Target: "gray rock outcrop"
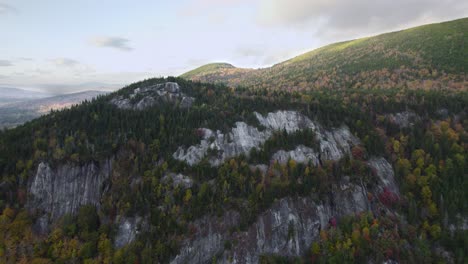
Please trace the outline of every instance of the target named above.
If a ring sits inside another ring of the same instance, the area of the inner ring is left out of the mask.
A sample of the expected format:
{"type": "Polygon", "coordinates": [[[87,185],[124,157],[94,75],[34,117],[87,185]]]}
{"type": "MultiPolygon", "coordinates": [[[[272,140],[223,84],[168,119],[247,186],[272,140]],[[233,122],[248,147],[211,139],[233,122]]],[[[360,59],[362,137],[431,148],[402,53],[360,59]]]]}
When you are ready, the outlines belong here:
{"type": "Polygon", "coordinates": [[[193,180],[189,177],[179,173],[180,174],[172,173],[167,173],[162,179],[163,182],[166,183],[172,183],[172,185],[175,189],[175,187],[180,186],[183,188],[188,189],[186,188],[191,188],[193,184],[193,180]]]}
{"type": "Polygon", "coordinates": [[[392,166],[386,159],[382,157],[378,158],[377,157],[373,157],[368,161],[368,165],[373,169],[375,170],[376,174],[379,178],[381,184],[378,187],[382,192],[384,188],[386,188],[390,191],[396,194],[399,194],[399,189],[394,177],[394,172],[392,166]]]}
{"type": "Polygon", "coordinates": [[[274,131],[280,131],[284,130],[288,133],[292,133],[298,131],[306,129],[310,129],[314,131],[319,142],[320,149],[316,153],[311,149],[307,149],[303,146],[299,146],[295,151],[289,152],[284,151],[276,154],[273,158],[285,160],[292,155],[308,163],[308,159],[316,163],[320,155],[325,160],[338,160],[350,151],[352,145],[359,144],[359,139],[353,136],[346,126],[329,130],[324,129],[320,125],[315,123],[305,116],[295,111],[279,111],[272,113],[268,113],[265,117],[258,113],[254,113],[260,124],[266,128],[263,132],[258,129],[243,122],[237,122],[235,127],[231,129],[230,133],[224,134],[218,130],[216,132],[206,128],[201,129],[204,136],[198,145],[191,146],[188,148],[179,147],[173,155],[174,159],[184,161],[190,165],[194,165],[200,162],[203,158],[207,157],[210,150],[214,151],[216,155],[210,155],[209,162],[214,166],[220,165],[226,159],[244,154],[248,155],[251,149],[261,147],[272,135],[274,131]]]}
{"type": "Polygon", "coordinates": [[[273,113],[268,113],[265,117],[260,114],[256,112],[254,113],[260,124],[270,130],[285,130],[290,133],[300,130],[307,129],[311,129],[316,130],[316,125],[307,117],[295,111],[278,111],[273,113]]]}
{"type": "Polygon", "coordinates": [[[272,158],[275,161],[277,161],[282,164],[286,164],[290,159],[300,163],[307,163],[311,161],[313,165],[317,166],[318,165],[320,161],[319,162],[318,154],[311,148],[307,147],[303,145],[298,145],[294,150],[288,151],[280,150],[275,153],[272,158]]]}
{"type": "MultiPolygon", "coordinates": [[[[329,197],[319,202],[310,196],[299,198],[286,197],[276,201],[270,208],[259,215],[254,223],[245,232],[228,232],[236,226],[239,220],[222,223],[222,221],[233,218],[225,215],[221,218],[215,217],[205,217],[200,221],[193,223],[198,231],[191,240],[185,240],[179,253],[170,263],[207,263],[215,257],[219,263],[258,263],[260,255],[277,254],[283,256],[300,256],[310,249],[311,243],[319,239],[318,235],[320,230],[327,228],[332,218],[340,219],[341,217],[372,210],[372,207],[368,199],[368,192],[379,192],[386,188],[398,194],[398,188],[395,181],[392,166],[383,158],[374,157],[367,162],[375,171],[377,175],[377,187],[367,191],[365,186],[351,183],[348,177],[344,177],[339,183],[333,184],[329,197]],[[221,225],[226,228],[212,228],[213,225],[221,225]],[[224,247],[226,243],[232,244],[230,248],[224,247]]],[[[260,165],[265,171],[269,168],[265,165],[260,165]]],[[[256,169],[256,166],[252,165],[252,169],[256,169]]]]}
{"type": "Polygon", "coordinates": [[[114,241],[114,245],[116,248],[120,248],[134,241],[136,237],[140,232],[140,227],[146,225],[146,224],[142,217],[120,217],[119,215],[116,222],[118,227],[116,235],[114,241]]]}
{"type": "Polygon", "coordinates": [[[318,239],[320,230],[326,228],[333,217],[340,217],[368,210],[367,205],[367,196],[361,187],[347,183],[334,186],[334,191],[330,201],[318,203],[311,197],[295,198],[290,197],[281,199],[274,203],[270,208],[258,216],[257,220],[245,231],[232,233],[228,231],[239,224],[239,216],[230,212],[226,214],[221,218],[215,217],[206,217],[193,223],[197,231],[193,239],[185,240],[179,254],[170,262],[175,264],[180,263],[205,263],[211,261],[216,256],[221,256],[218,261],[222,263],[258,263],[260,255],[267,254],[276,254],[284,256],[299,256],[305,253],[309,249],[312,242],[318,239]],[[232,243],[232,248],[225,249],[225,243],[232,243]]]}
{"type": "Polygon", "coordinates": [[[229,232],[229,229],[238,225],[240,221],[240,216],[238,212],[229,211],[221,217],[206,216],[198,220],[190,225],[196,229],[197,234],[194,239],[188,239],[184,241],[179,253],[171,262],[172,264],[181,263],[206,263],[211,261],[213,256],[222,253],[227,236],[229,232]]]}
{"type": "Polygon", "coordinates": [[[403,111],[405,112],[401,112],[387,115],[388,118],[390,118],[390,121],[395,124],[401,128],[404,128],[413,126],[416,121],[420,120],[420,117],[415,113],[411,111],[403,111]]]}
{"type": "Polygon", "coordinates": [[[49,164],[43,162],[39,164],[37,171],[30,184],[29,191],[30,195],[26,206],[31,210],[41,211],[47,214],[52,221],[57,219],[65,214],[76,214],[80,206],[90,204],[99,207],[102,193],[103,182],[109,177],[111,170],[111,161],[106,161],[101,163],[91,162],[81,166],[68,164],[60,165],[56,168],[52,168],[49,164]]]}
{"type": "Polygon", "coordinates": [[[215,151],[218,153],[209,159],[210,163],[214,166],[221,164],[226,159],[237,156],[243,153],[246,154],[253,148],[259,148],[271,135],[272,131],[259,131],[257,128],[250,126],[243,122],[237,122],[228,134],[224,134],[218,130],[219,131],[213,131],[209,129],[202,129],[205,133],[199,145],[191,146],[186,150],[181,147],[173,154],[173,158],[186,162],[190,165],[194,165],[200,162],[207,154],[209,150],[215,151]]]}
{"type": "Polygon", "coordinates": [[[192,104],[196,100],[192,97],[187,96],[181,92],[178,84],[174,82],[165,82],[167,83],[158,84],[146,87],[142,87],[134,89],[132,93],[128,97],[120,96],[113,98],[110,102],[116,106],[121,109],[125,109],[142,110],[153,106],[162,103],[170,103],[178,106],[182,108],[189,108],[192,104]]]}

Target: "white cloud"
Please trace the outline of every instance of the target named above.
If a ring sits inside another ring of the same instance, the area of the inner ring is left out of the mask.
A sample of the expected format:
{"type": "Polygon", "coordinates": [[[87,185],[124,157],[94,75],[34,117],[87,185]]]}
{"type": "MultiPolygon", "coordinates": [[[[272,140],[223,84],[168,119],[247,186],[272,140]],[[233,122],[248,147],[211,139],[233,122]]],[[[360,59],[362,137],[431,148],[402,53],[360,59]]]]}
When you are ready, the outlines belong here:
{"type": "Polygon", "coordinates": [[[0,67],[4,67],[13,66],[12,62],[8,60],[0,60],[0,67]]]}
{"type": "Polygon", "coordinates": [[[65,66],[66,67],[74,67],[80,64],[77,60],[72,59],[68,58],[55,58],[57,59],[53,59],[52,61],[56,66],[61,67],[65,66]]]}
{"type": "Polygon", "coordinates": [[[119,37],[96,37],[92,39],[91,38],[91,43],[96,46],[99,47],[106,47],[118,49],[124,51],[129,51],[133,50],[133,48],[129,46],[129,40],[125,38],[119,37]]]}
{"type": "Polygon", "coordinates": [[[19,11],[16,8],[10,5],[4,3],[0,3],[0,15],[2,15],[12,13],[16,13],[19,11]]]}
{"type": "Polygon", "coordinates": [[[346,37],[359,34],[382,32],[408,26],[413,26],[417,23],[427,23],[452,19],[468,15],[468,1],[460,0],[401,0],[397,1],[377,0],[314,0],[261,0],[258,12],[258,22],[264,26],[282,26],[307,29],[320,27],[318,34],[329,35],[345,35],[346,37]]]}

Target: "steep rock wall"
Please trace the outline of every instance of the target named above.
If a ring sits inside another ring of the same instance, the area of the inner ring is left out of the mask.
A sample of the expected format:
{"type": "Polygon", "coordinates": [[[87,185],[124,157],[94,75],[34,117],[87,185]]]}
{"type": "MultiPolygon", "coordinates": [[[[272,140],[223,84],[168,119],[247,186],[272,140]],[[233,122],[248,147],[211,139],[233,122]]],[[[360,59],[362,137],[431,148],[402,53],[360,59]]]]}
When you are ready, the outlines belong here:
{"type": "Polygon", "coordinates": [[[315,200],[310,196],[299,198],[286,197],[275,202],[270,208],[259,215],[254,223],[245,232],[229,232],[230,227],[235,227],[238,223],[238,216],[232,217],[226,215],[221,218],[215,217],[205,217],[201,220],[193,223],[198,231],[193,238],[184,242],[178,255],[170,263],[206,263],[211,261],[215,256],[220,263],[257,263],[261,254],[276,254],[286,256],[299,256],[305,253],[309,249],[312,242],[318,240],[319,231],[327,227],[331,219],[371,210],[371,206],[368,200],[367,193],[373,191],[378,192],[386,188],[398,192],[397,185],[393,186],[395,182],[393,168],[384,158],[372,158],[369,162],[370,166],[374,168],[378,177],[378,186],[373,190],[368,190],[363,186],[357,185],[349,182],[349,177],[345,177],[341,182],[333,185],[329,198],[322,201],[315,200]],[[228,240],[232,245],[232,249],[225,249],[224,244],[228,240]]]}
{"type": "Polygon", "coordinates": [[[68,164],[60,165],[56,168],[52,168],[49,164],[43,162],[39,164],[37,171],[30,184],[29,191],[29,197],[27,207],[31,210],[42,211],[48,215],[49,220],[55,220],[67,213],[76,214],[80,206],[90,204],[99,206],[102,193],[102,184],[109,176],[111,172],[111,161],[108,160],[101,163],[92,162],[82,165],[74,165],[68,164]]]}
{"type": "Polygon", "coordinates": [[[233,217],[231,212],[221,218],[213,217],[207,217],[193,223],[198,231],[192,240],[186,240],[179,253],[171,262],[175,264],[180,263],[203,263],[210,262],[214,256],[222,256],[218,260],[224,263],[257,263],[261,254],[277,254],[285,256],[299,256],[309,249],[311,243],[318,239],[319,231],[327,227],[329,220],[333,217],[339,217],[367,210],[367,196],[361,187],[347,183],[334,186],[334,190],[330,201],[317,203],[312,197],[294,198],[289,197],[278,200],[267,210],[258,216],[257,220],[244,232],[229,233],[229,228],[238,225],[238,215],[233,217]],[[229,240],[233,245],[231,250],[224,250],[224,243],[229,240]]]}

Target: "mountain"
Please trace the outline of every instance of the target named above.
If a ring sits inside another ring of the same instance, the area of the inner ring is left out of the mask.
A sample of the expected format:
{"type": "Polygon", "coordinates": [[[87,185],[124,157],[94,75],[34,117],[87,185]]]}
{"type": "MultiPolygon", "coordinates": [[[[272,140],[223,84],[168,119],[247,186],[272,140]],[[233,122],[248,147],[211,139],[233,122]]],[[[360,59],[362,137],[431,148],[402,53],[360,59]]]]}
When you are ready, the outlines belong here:
{"type": "Polygon", "coordinates": [[[106,92],[96,91],[87,91],[69,94],[52,96],[53,97],[44,97],[45,94],[38,93],[36,94],[31,94],[15,89],[14,93],[8,93],[13,96],[20,96],[24,95],[26,97],[15,97],[18,101],[0,105],[0,128],[5,127],[13,127],[24,123],[40,116],[48,113],[52,110],[57,110],[70,107],[73,105],[78,104],[86,100],[90,100],[100,95],[106,94],[106,92]],[[35,97],[40,97],[37,99],[30,99],[35,97]]]}
{"type": "Polygon", "coordinates": [[[32,91],[21,89],[16,88],[0,87],[0,106],[9,103],[23,101],[27,100],[43,98],[52,96],[51,94],[32,91]]]}
{"type": "Polygon", "coordinates": [[[468,169],[468,128],[467,124],[468,92],[451,90],[361,89],[306,91],[299,93],[261,91],[253,89],[232,89],[224,85],[195,82],[169,77],[141,81],[87,102],[45,115],[12,129],[0,131],[0,260],[10,264],[21,261],[28,263],[288,263],[321,262],[370,263],[397,262],[402,263],[463,262],[466,258],[468,180],[465,174],[468,169]]]}
{"type": "Polygon", "coordinates": [[[232,67],[228,64],[212,64],[201,67],[181,75],[182,78],[206,82],[216,82],[225,83],[231,86],[246,86],[258,88],[297,90],[321,89],[367,88],[385,88],[402,87],[416,89],[438,89],[447,87],[458,90],[467,88],[466,74],[468,67],[468,17],[457,20],[435,24],[431,24],[376,36],[337,43],[326,46],[301,55],[268,68],[260,69],[244,69],[232,67]]]}

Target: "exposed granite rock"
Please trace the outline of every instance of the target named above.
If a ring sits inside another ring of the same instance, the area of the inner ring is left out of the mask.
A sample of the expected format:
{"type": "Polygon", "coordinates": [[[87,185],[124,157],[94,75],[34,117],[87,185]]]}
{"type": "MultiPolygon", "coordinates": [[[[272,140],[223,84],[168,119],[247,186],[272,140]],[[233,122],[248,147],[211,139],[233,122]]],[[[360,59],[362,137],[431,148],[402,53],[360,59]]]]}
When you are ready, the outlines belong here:
{"type": "Polygon", "coordinates": [[[260,124],[267,128],[271,130],[285,130],[290,133],[300,130],[307,129],[311,129],[315,130],[316,126],[309,118],[295,111],[279,111],[272,113],[268,113],[265,118],[260,114],[254,111],[254,113],[260,124]]]}
{"type": "Polygon", "coordinates": [[[102,185],[105,179],[109,177],[111,170],[111,161],[106,161],[101,163],[91,162],[81,166],[68,164],[61,165],[54,169],[47,164],[43,162],[39,164],[37,171],[31,182],[29,189],[30,196],[27,203],[27,208],[44,212],[51,216],[49,219],[53,221],[67,213],[76,214],[80,206],[90,204],[99,206],[102,192],[102,185]]]}
{"type": "Polygon", "coordinates": [[[342,126],[342,127],[334,129],[330,131],[325,131],[321,133],[317,133],[317,140],[319,141],[320,147],[321,160],[338,160],[342,158],[345,154],[349,154],[351,150],[351,146],[356,145],[360,143],[359,138],[354,137],[347,126],[342,126]]]}
{"type": "Polygon", "coordinates": [[[295,111],[278,111],[276,112],[267,114],[265,117],[258,113],[254,113],[259,121],[267,130],[261,131],[243,122],[237,122],[236,125],[229,133],[225,134],[219,131],[215,132],[206,128],[201,129],[204,136],[200,143],[187,149],[181,147],[172,155],[175,159],[187,162],[190,165],[194,165],[200,162],[212,149],[216,154],[209,157],[210,164],[214,166],[220,165],[225,160],[229,158],[244,154],[248,155],[252,148],[259,148],[264,142],[270,138],[274,131],[279,131],[284,130],[288,133],[292,133],[304,129],[310,129],[315,131],[317,139],[319,140],[320,148],[319,154],[312,155],[312,150],[299,146],[298,152],[280,152],[276,157],[286,159],[286,155],[294,155],[298,157],[304,158],[304,163],[308,157],[315,162],[320,155],[324,160],[337,160],[343,157],[347,153],[349,153],[352,145],[359,144],[359,140],[353,136],[346,126],[334,129],[330,131],[322,128],[313,122],[307,117],[295,111]]]}
{"type": "Polygon", "coordinates": [[[189,239],[185,240],[178,254],[170,263],[176,264],[181,263],[206,263],[211,261],[213,256],[223,253],[224,247],[224,242],[229,232],[229,229],[238,225],[240,221],[240,216],[238,212],[229,211],[221,217],[206,216],[192,223],[191,225],[196,228],[197,236],[193,239],[189,239]]]}
{"type": "MultiPolygon", "coordinates": [[[[204,217],[202,221],[196,221],[194,225],[198,231],[191,240],[186,240],[183,245],[179,254],[173,259],[172,263],[205,263],[209,261],[215,256],[222,257],[216,259],[222,263],[258,263],[260,254],[276,254],[284,256],[301,256],[310,248],[310,244],[318,239],[318,235],[320,230],[328,227],[329,223],[332,218],[340,219],[341,217],[371,210],[367,193],[374,191],[378,192],[386,188],[398,194],[398,190],[391,165],[383,158],[373,158],[367,163],[374,168],[379,179],[377,188],[369,190],[362,186],[351,183],[348,177],[343,177],[342,181],[333,185],[328,199],[318,202],[311,197],[293,198],[289,197],[278,200],[267,210],[258,216],[257,220],[244,232],[228,232],[229,228],[210,228],[214,225],[234,227],[238,221],[222,223],[231,217],[225,215],[223,218],[204,217]],[[225,250],[223,244],[229,240],[233,246],[230,250],[225,250]]],[[[466,222],[464,218],[459,228],[465,228],[466,222]]]]}
{"type": "Polygon", "coordinates": [[[120,217],[120,215],[117,219],[117,223],[118,227],[114,242],[114,246],[117,248],[120,248],[134,241],[136,237],[140,232],[142,226],[145,226],[146,224],[142,217],[130,217],[132,218],[124,217],[120,217]]]}
{"type": "Polygon", "coordinates": [[[223,262],[242,263],[258,263],[260,254],[276,254],[286,256],[299,256],[309,247],[312,242],[318,238],[321,227],[321,219],[325,219],[329,218],[325,211],[319,210],[317,205],[313,202],[311,198],[304,198],[296,199],[286,198],[280,200],[269,209],[258,217],[256,222],[245,232],[235,233],[232,239],[236,241],[236,246],[230,251],[225,252],[223,262]]]}
{"type": "Polygon", "coordinates": [[[191,240],[186,240],[177,256],[170,263],[207,263],[215,256],[223,256],[217,260],[223,263],[258,263],[260,254],[277,254],[285,256],[298,256],[304,254],[309,248],[311,243],[318,239],[319,231],[327,227],[330,219],[368,210],[366,204],[367,195],[361,187],[351,184],[343,184],[335,187],[330,200],[322,203],[316,203],[311,197],[295,198],[284,198],[277,201],[267,210],[258,216],[257,220],[244,232],[229,232],[230,227],[235,227],[238,223],[238,216],[234,217],[230,216],[231,212],[224,215],[221,219],[216,217],[206,217],[193,223],[198,231],[191,240]],[[225,241],[231,241],[233,246],[231,250],[223,250],[225,241]]]}
{"type": "Polygon", "coordinates": [[[319,164],[318,154],[311,148],[307,147],[303,145],[298,145],[294,150],[290,151],[288,151],[280,150],[275,153],[272,158],[275,161],[277,161],[282,164],[286,164],[290,159],[300,163],[308,163],[310,160],[314,166],[319,164]]]}
{"type": "Polygon", "coordinates": [[[179,173],[180,174],[173,173],[169,173],[165,175],[162,180],[165,183],[172,182],[173,187],[181,186],[183,188],[191,188],[193,184],[193,180],[189,177],[179,173]]]}
{"type": "Polygon", "coordinates": [[[119,108],[124,109],[142,110],[153,106],[162,103],[171,103],[178,106],[182,108],[189,108],[193,103],[195,99],[193,97],[189,97],[182,93],[178,84],[174,82],[165,82],[167,83],[157,84],[152,86],[146,87],[142,87],[134,89],[133,93],[129,95],[129,98],[127,98],[120,96],[113,98],[110,102],[119,108]]]}
{"type": "Polygon", "coordinates": [[[184,108],[190,108],[195,101],[195,98],[193,97],[186,97],[184,96],[180,102],[179,107],[184,108]]]}
{"type": "Polygon", "coordinates": [[[243,122],[237,122],[235,127],[226,135],[220,132],[219,130],[215,132],[209,129],[203,129],[204,133],[203,139],[201,140],[200,144],[190,147],[186,150],[181,147],[173,154],[173,158],[187,162],[190,165],[194,165],[200,162],[207,154],[210,149],[215,151],[218,153],[214,157],[210,157],[210,163],[214,166],[221,164],[225,159],[239,155],[243,153],[246,154],[253,148],[257,148],[267,140],[271,135],[271,131],[259,131],[257,128],[250,126],[243,122]]]}
{"type": "Polygon", "coordinates": [[[394,123],[400,127],[400,128],[404,128],[413,126],[416,121],[420,120],[420,117],[415,113],[411,111],[405,111],[400,113],[390,114],[386,116],[390,118],[390,121],[394,123]]]}
{"type": "Polygon", "coordinates": [[[335,207],[335,213],[338,217],[341,216],[350,215],[354,213],[366,211],[370,209],[368,202],[367,193],[366,189],[362,186],[360,186],[350,183],[342,182],[338,185],[334,185],[332,189],[333,195],[333,199],[335,207]]]}
{"type": "Polygon", "coordinates": [[[322,130],[316,130],[316,136],[319,143],[319,153],[310,148],[300,145],[293,150],[288,152],[283,150],[278,151],[273,155],[272,159],[284,164],[290,159],[292,159],[300,163],[307,163],[310,161],[315,165],[316,165],[327,160],[338,160],[342,158],[347,154],[349,154],[352,146],[361,143],[357,138],[353,136],[347,127],[344,126],[330,131],[320,129],[322,130]]]}
{"type": "Polygon", "coordinates": [[[386,188],[390,191],[396,194],[399,194],[399,189],[394,177],[394,173],[393,169],[391,165],[386,159],[382,157],[378,158],[377,157],[373,157],[368,161],[368,165],[373,169],[375,170],[377,176],[378,176],[381,183],[378,187],[382,192],[384,188],[386,188]]]}

